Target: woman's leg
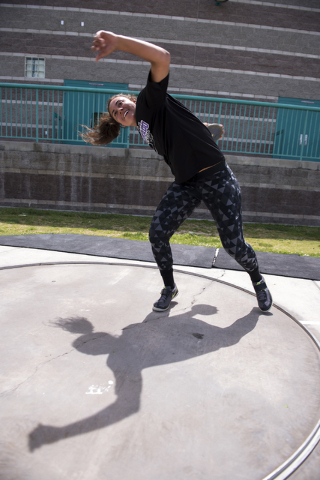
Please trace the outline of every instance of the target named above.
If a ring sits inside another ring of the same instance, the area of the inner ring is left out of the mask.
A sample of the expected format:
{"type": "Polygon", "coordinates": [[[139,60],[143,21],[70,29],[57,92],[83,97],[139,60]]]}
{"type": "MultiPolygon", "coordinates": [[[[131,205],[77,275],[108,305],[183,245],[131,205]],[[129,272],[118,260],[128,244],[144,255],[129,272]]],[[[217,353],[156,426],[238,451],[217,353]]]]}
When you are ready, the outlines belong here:
{"type": "Polygon", "coordinates": [[[202,198],[216,222],[222,244],[227,253],[235,259],[249,274],[258,268],[258,264],[255,252],[251,246],[245,242],[243,231],[241,199],[241,193],[239,184],[230,169],[227,166],[224,170],[214,175],[212,179],[204,179],[206,187],[202,188],[203,191],[202,198]]]}
{"type": "Polygon", "coordinates": [[[163,279],[165,288],[162,290],[160,299],[154,305],[154,310],[158,311],[162,311],[168,308],[173,297],[177,295],[177,290],[174,283],[173,272],[173,259],[169,240],[179,227],[191,214],[196,206],[200,204],[200,200],[195,197],[193,189],[188,183],[180,184],[173,182],[160,202],[155,214],[152,220],[149,233],[149,238],[152,248],[153,254],[163,279]]]}
{"type": "Polygon", "coordinates": [[[231,256],[247,271],[250,276],[257,294],[259,306],[263,311],[270,310],[272,303],[272,299],[264,280],[260,273],[256,255],[252,247],[244,240],[243,230],[240,186],[228,165],[224,170],[207,178],[200,180],[197,185],[197,190],[201,190],[201,197],[204,202],[210,211],[216,223],[222,244],[227,253],[231,256]]]}

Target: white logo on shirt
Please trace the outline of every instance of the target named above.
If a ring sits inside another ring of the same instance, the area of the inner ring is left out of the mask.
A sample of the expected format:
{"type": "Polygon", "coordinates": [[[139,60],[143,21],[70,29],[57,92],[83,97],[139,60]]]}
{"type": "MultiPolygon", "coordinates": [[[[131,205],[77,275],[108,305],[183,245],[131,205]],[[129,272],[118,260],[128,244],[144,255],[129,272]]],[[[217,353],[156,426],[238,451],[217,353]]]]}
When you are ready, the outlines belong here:
{"type": "Polygon", "coordinates": [[[157,152],[155,145],[154,139],[149,129],[149,124],[142,120],[140,121],[142,122],[138,122],[138,126],[140,134],[145,142],[147,142],[150,146],[152,148],[157,152]]]}

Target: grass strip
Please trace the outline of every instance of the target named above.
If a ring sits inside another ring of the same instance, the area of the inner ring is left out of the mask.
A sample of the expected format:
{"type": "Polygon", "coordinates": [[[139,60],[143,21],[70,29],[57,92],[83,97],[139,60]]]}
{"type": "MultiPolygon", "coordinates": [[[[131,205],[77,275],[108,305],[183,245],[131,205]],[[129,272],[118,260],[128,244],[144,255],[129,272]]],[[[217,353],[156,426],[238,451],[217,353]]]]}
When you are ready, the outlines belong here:
{"type": "MultiPolygon", "coordinates": [[[[126,215],[43,210],[28,208],[0,208],[0,235],[16,235],[45,234],[49,233],[62,234],[70,233],[74,234],[104,236],[135,240],[148,241],[148,234],[151,218],[149,217],[126,215]]],[[[253,223],[244,223],[244,235],[247,242],[251,244],[256,251],[264,251],[268,252],[320,257],[320,227],[295,226],[253,223]]],[[[209,220],[186,220],[172,238],[171,243],[219,248],[222,246],[215,223],[209,220]]]]}

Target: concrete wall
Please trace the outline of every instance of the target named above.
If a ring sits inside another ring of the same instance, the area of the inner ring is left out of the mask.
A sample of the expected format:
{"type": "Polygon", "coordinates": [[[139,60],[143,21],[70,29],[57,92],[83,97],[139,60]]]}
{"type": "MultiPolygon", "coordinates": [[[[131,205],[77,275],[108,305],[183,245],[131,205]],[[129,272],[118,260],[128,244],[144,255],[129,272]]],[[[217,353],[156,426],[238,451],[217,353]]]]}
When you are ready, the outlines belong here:
{"type": "MultiPolygon", "coordinates": [[[[170,170],[162,159],[150,149],[143,150],[12,142],[0,142],[0,206],[24,206],[48,209],[152,215],[167,187],[173,179],[170,170]]],[[[320,226],[319,206],[320,202],[320,163],[314,162],[283,160],[268,158],[226,156],[228,163],[235,173],[242,188],[244,222],[254,222],[320,226]]],[[[194,218],[212,218],[202,204],[194,213],[194,218]]]]}
{"type": "Polygon", "coordinates": [[[154,42],[170,51],[172,62],[169,88],[171,92],[236,98],[240,97],[259,100],[277,101],[279,96],[319,100],[320,68],[320,9],[319,0],[232,0],[217,7],[215,0],[107,0],[34,0],[30,4],[21,4],[21,0],[13,0],[0,4],[1,69],[0,81],[39,83],[61,85],[65,79],[128,83],[130,89],[139,90],[145,85],[149,65],[135,57],[121,52],[115,52],[105,60],[95,63],[90,47],[93,34],[100,29],[111,30],[119,34],[130,35],[154,42]],[[25,60],[26,56],[45,57],[46,65],[45,79],[25,78],[25,60]]]}

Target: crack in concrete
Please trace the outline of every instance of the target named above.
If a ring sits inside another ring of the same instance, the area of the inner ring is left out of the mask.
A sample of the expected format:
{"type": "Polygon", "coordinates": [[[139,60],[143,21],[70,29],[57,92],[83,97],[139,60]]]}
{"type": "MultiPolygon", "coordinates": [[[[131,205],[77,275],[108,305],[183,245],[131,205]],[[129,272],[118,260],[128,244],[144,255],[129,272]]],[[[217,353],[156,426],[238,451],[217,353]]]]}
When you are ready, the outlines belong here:
{"type": "MultiPolygon", "coordinates": [[[[86,344],[94,341],[98,339],[103,338],[111,334],[108,333],[104,333],[106,334],[98,334],[100,335],[94,338],[91,338],[85,341],[82,341],[82,343],[77,344],[77,349],[80,347],[81,347],[86,344]]],[[[76,350],[76,349],[71,350],[73,351],[76,350]]],[[[71,351],[69,352],[67,353],[71,353],[71,351]]]]}
{"type": "MultiPolygon", "coordinates": [[[[24,380],[14,387],[8,390],[6,390],[0,393],[0,398],[5,397],[11,394],[17,390],[20,387],[27,382],[33,377],[35,376],[39,369],[53,361],[54,361],[61,357],[68,355],[73,352],[76,351],[76,348],[72,348],[70,351],[63,353],[52,358],[36,366],[35,371],[24,380]]],[[[105,335],[99,335],[98,337],[84,341],[81,344],[77,345],[77,348],[81,347],[85,344],[94,341],[103,337],[108,336],[107,332],[105,335]]]]}
{"type": "Polygon", "coordinates": [[[200,297],[207,289],[213,282],[214,281],[210,281],[208,285],[203,287],[202,286],[202,291],[200,291],[197,295],[196,293],[193,297],[193,300],[191,302],[191,309],[192,307],[195,303],[197,299],[197,297],[200,297]]]}
{"type": "Polygon", "coordinates": [[[39,365],[36,366],[35,370],[31,375],[14,387],[8,390],[4,391],[0,393],[0,398],[3,397],[7,396],[12,393],[16,391],[19,387],[30,380],[37,372],[37,371],[45,365],[58,358],[68,354],[72,352],[75,349],[73,349],[68,352],[66,352],[44,362],[39,365]]]}
{"type": "Polygon", "coordinates": [[[221,274],[222,275],[220,275],[216,278],[220,279],[223,278],[226,274],[226,273],[225,269],[221,274]]]}
{"type": "Polygon", "coordinates": [[[202,287],[201,291],[193,295],[193,297],[191,301],[190,306],[183,308],[180,310],[176,310],[177,314],[179,312],[184,312],[192,308],[195,303],[197,299],[197,297],[199,297],[211,286],[214,281],[214,279],[207,279],[209,283],[208,284],[207,286],[202,287]]]}

